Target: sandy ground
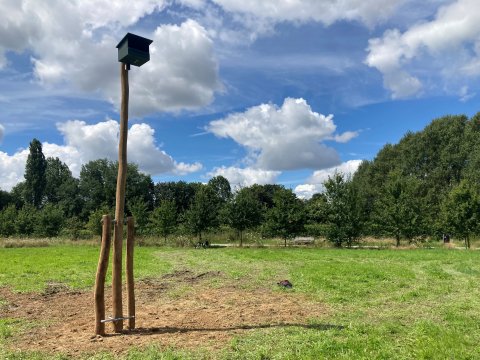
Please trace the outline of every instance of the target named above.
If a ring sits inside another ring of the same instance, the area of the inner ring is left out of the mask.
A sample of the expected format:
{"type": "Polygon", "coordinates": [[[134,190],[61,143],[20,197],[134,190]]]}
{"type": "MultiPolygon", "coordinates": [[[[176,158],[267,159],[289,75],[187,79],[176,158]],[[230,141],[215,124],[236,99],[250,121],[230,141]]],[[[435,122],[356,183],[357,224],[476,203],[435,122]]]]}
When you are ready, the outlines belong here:
{"type": "MultiPolygon", "coordinates": [[[[226,346],[233,336],[257,329],[281,326],[309,326],[309,319],[324,317],[327,311],[324,305],[310,301],[300,294],[289,291],[275,291],[268,289],[244,290],[240,284],[230,284],[217,289],[206,285],[213,277],[222,277],[221,273],[215,272],[196,274],[186,270],[166,275],[161,278],[144,280],[136,283],[136,329],[119,334],[113,334],[111,323],[107,325],[107,335],[103,337],[94,336],[94,312],[92,291],[72,291],[61,284],[50,284],[43,294],[24,294],[14,293],[6,288],[0,288],[0,299],[4,300],[0,308],[0,317],[27,320],[32,326],[20,333],[15,333],[7,345],[10,349],[25,350],[36,350],[52,353],[62,353],[71,355],[104,351],[122,353],[132,347],[141,347],[152,344],[190,349],[200,347],[210,349],[219,349],[226,346]],[[175,289],[184,289],[175,295],[175,289]]],[[[110,290],[107,284],[106,292],[107,315],[111,308],[110,290]]]]}

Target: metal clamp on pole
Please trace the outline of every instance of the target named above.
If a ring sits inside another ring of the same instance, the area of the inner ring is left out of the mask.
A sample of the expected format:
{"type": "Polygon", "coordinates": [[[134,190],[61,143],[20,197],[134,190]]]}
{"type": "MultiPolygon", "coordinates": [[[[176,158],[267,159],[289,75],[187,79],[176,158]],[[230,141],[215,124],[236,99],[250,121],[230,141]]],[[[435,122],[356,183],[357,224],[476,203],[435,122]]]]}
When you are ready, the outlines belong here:
{"type": "Polygon", "coordinates": [[[111,322],[115,322],[117,321],[130,319],[135,318],[135,316],[125,317],[113,318],[109,316],[108,319],[102,320],[101,319],[101,323],[111,322]]]}

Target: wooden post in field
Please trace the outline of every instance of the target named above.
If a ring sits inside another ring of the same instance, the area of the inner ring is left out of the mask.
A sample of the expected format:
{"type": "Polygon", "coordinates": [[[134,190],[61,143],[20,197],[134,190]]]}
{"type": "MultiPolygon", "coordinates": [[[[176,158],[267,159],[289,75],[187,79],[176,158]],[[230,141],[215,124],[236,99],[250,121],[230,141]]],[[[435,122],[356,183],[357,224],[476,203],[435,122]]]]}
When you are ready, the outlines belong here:
{"type": "MultiPolygon", "coordinates": [[[[140,66],[150,60],[149,46],[153,41],[134,34],[127,33],[117,46],[118,52],[118,60],[120,63],[121,87],[120,131],[119,138],[119,150],[118,171],[116,193],[116,202],[113,253],[112,286],[113,318],[113,326],[115,332],[121,332],[123,328],[122,279],[122,252],[125,198],[127,167],[127,150],[128,116],[129,90],[128,73],[130,69],[130,65],[140,66]]],[[[133,255],[133,247],[130,255],[133,255]]],[[[132,283],[131,281],[133,291],[133,280],[132,283]]],[[[127,278],[129,273],[127,270],[127,278]]]]}
{"type": "Polygon", "coordinates": [[[105,306],[104,291],[105,279],[108,266],[109,255],[111,244],[111,215],[103,215],[102,220],[102,238],[100,254],[97,270],[94,295],[95,307],[95,335],[105,335],[105,324],[101,321],[105,319],[105,306]]]}
{"type": "Polygon", "coordinates": [[[126,276],[127,298],[127,308],[128,326],[129,330],[135,329],[135,306],[134,283],[134,274],[133,270],[134,258],[134,217],[127,217],[127,231],[126,254],[126,276]]]}
{"type": "Polygon", "coordinates": [[[112,277],[112,286],[113,318],[118,320],[113,321],[114,332],[121,332],[123,329],[123,316],[122,293],[122,257],[123,229],[127,167],[127,148],[128,116],[129,88],[128,79],[128,65],[121,63],[120,66],[122,99],[121,103],[120,122],[119,147],[118,172],[117,178],[116,197],[115,223],[114,230],[113,258],[112,277]]]}

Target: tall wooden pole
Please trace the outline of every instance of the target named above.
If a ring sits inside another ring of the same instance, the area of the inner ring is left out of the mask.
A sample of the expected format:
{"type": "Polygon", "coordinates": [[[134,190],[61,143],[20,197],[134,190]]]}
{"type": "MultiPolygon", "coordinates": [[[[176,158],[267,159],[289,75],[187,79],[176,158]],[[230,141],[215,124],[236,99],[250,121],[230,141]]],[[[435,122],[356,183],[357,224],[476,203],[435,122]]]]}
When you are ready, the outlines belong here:
{"type": "Polygon", "coordinates": [[[112,296],[113,304],[113,315],[115,319],[120,319],[113,322],[115,332],[121,332],[123,329],[123,322],[120,318],[123,318],[122,295],[122,254],[123,232],[124,211],[125,201],[126,176],[127,170],[127,144],[128,122],[128,113],[129,93],[128,74],[127,65],[123,63],[120,64],[122,99],[121,104],[120,123],[119,146],[119,152],[118,169],[116,193],[116,202],[113,253],[112,280],[112,286],[113,292],[112,296]]]}
{"type": "Polygon", "coordinates": [[[126,254],[126,262],[125,266],[126,270],[126,277],[127,299],[127,307],[128,325],[128,329],[131,330],[135,329],[135,307],[134,284],[134,273],[133,269],[134,257],[134,217],[127,217],[127,231],[126,254]]]}
{"type": "Polygon", "coordinates": [[[103,215],[102,222],[102,239],[100,255],[97,270],[95,285],[94,300],[95,298],[95,335],[105,335],[105,323],[101,321],[105,319],[105,306],[104,291],[105,279],[108,266],[109,255],[111,244],[111,215],[103,215]]]}

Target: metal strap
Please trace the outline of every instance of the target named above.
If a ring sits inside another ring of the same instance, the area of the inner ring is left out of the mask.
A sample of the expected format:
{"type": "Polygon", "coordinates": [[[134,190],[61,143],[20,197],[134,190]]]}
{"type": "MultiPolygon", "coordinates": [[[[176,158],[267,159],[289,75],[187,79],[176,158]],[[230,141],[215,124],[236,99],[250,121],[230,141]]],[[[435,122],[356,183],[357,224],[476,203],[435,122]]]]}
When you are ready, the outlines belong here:
{"type": "Polygon", "coordinates": [[[102,320],[100,321],[101,323],[112,322],[123,320],[126,320],[135,318],[135,316],[130,316],[128,317],[122,317],[116,318],[108,317],[108,319],[102,320]]]}

